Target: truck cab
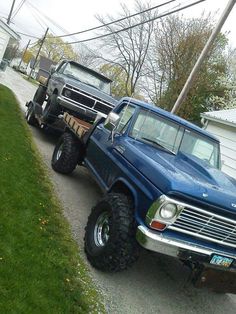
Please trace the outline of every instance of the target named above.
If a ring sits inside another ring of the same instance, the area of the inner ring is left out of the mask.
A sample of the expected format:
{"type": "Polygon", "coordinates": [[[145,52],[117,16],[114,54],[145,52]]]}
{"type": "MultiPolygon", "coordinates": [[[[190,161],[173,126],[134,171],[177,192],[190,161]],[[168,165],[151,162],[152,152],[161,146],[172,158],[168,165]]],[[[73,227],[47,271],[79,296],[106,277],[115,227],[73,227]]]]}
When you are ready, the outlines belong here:
{"type": "Polygon", "coordinates": [[[40,78],[44,83],[39,86],[34,96],[33,101],[27,102],[26,118],[28,123],[32,125],[40,124],[40,126],[48,124],[56,124],[58,120],[65,112],[69,112],[85,121],[93,122],[96,119],[97,113],[105,117],[113,109],[117,102],[111,95],[111,85],[112,81],[108,78],[99,73],[72,60],[63,60],[56,66],[51,66],[50,76],[47,80],[40,78]]]}

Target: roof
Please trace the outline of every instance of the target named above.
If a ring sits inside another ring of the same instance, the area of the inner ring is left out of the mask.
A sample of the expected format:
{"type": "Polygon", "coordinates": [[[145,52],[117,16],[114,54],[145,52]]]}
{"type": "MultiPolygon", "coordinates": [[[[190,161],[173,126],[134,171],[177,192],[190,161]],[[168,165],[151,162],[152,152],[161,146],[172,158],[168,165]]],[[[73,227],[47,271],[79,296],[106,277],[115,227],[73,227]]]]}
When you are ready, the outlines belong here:
{"type": "Polygon", "coordinates": [[[21,39],[20,35],[13,30],[10,26],[1,20],[0,21],[0,28],[1,28],[10,35],[13,39],[18,40],[20,40],[21,39]]]}
{"type": "Polygon", "coordinates": [[[232,108],[234,109],[221,110],[217,111],[207,112],[201,114],[201,117],[207,120],[215,121],[220,123],[234,127],[236,127],[236,108],[232,108]]]}
{"type": "Polygon", "coordinates": [[[149,104],[145,102],[133,98],[125,97],[121,99],[120,102],[126,100],[126,101],[131,103],[136,104],[145,108],[152,111],[156,112],[170,120],[171,120],[176,123],[183,125],[186,128],[197,132],[204,136],[206,136],[210,138],[215,141],[219,142],[218,138],[213,135],[207,131],[199,127],[192,123],[191,123],[184,119],[176,115],[169,112],[158,107],[153,104],[149,104]]]}
{"type": "Polygon", "coordinates": [[[77,66],[81,67],[82,68],[94,75],[101,78],[101,79],[105,80],[109,82],[113,82],[112,81],[111,79],[96,71],[81,64],[75,61],[71,60],[67,60],[68,62],[73,63],[77,66]]]}

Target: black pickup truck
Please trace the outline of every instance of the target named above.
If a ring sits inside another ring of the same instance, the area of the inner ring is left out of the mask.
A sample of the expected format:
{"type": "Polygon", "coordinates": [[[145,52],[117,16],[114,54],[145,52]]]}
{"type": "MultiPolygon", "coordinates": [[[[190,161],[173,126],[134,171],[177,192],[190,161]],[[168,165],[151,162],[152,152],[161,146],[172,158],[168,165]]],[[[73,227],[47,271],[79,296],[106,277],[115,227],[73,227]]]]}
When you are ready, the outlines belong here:
{"type": "Polygon", "coordinates": [[[50,75],[48,79],[42,80],[40,85],[37,90],[32,101],[26,103],[27,108],[26,115],[27,122],[32,125],[38,124],[41,125],[51,124],[55,123],[64,112],[69,112],[85,121],[95,121],[97,114],[104,117],[113,109],[117,102],[111,95],[111,80],[101,74],[74,61],[63,60],[56,66],[51,66],[50,75]]]}

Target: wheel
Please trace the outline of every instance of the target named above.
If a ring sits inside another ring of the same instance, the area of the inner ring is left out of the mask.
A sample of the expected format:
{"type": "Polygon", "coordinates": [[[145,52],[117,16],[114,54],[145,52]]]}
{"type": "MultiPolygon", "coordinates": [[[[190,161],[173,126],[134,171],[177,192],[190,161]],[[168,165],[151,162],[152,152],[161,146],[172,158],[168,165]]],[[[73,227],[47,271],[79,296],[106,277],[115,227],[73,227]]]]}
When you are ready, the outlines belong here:
{"type": "Polygon", "coordinates": [[[34,107],[32,103],[29,103],[29,105],[25,113],[25,117],[27,121],[28,124],[34,126],[36,126],[38,123],[36,117],[35,119],[34,111],[34,107]]]}
{"type": "Polygon", "coordinates": [[[40,85],[37,90],[33,98],[33,101],[37,102],[38,104],[42,106],[46,98],[46,87],[41,85],[40,85]]]}
{"type": "Polygon", "coordinates": [[[75,168],[78,163],[78,162],[82,161],[83,155],[82,156],[83,149],[82,151],[82,146],[75,136],[72,133],[66,132],[60,138],[58,142],[55,147],[52,157],[51,164],[53,169],[57,172],[64,174],[68,174],[72,172],[75,168]]]}
{"type": "Polygon", "coordinates": [[[54,94],[50,96],[44,109],[43,114],[45,121],[49,123],[53,123],[56,119],[57,116],[61,113],[61,109],[59,105],[58,104],[57,100],[57,96],[58,95],[54,94]],[[52,117],[53,116],[55,117],[52,117]]]}
{"type": "Polygon", "coordinates": [[[122,194],[115,193],[111,193],[106,196],[93,208],[88,220],[85,230],[84,246],[87,257],[92,266],[103,271],[115,272],[125,270],[137,260],[139,251],[139,246],[135,239],[136,225],[131,205],[126,196],[122,194]]]}

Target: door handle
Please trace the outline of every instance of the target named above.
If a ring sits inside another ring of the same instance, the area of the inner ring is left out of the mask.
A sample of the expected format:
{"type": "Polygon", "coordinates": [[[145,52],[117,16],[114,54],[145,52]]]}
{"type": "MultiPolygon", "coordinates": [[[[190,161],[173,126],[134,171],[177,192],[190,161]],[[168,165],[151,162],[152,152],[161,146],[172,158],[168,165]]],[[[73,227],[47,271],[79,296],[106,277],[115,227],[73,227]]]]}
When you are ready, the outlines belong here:
{"type": "Polygon", "coordinates": [[[121,154],[123,154],[125,151],[125,147],[124,147],[121,145],[117,145],[112,148],[115,150],[116,150],[121,154]]]}

